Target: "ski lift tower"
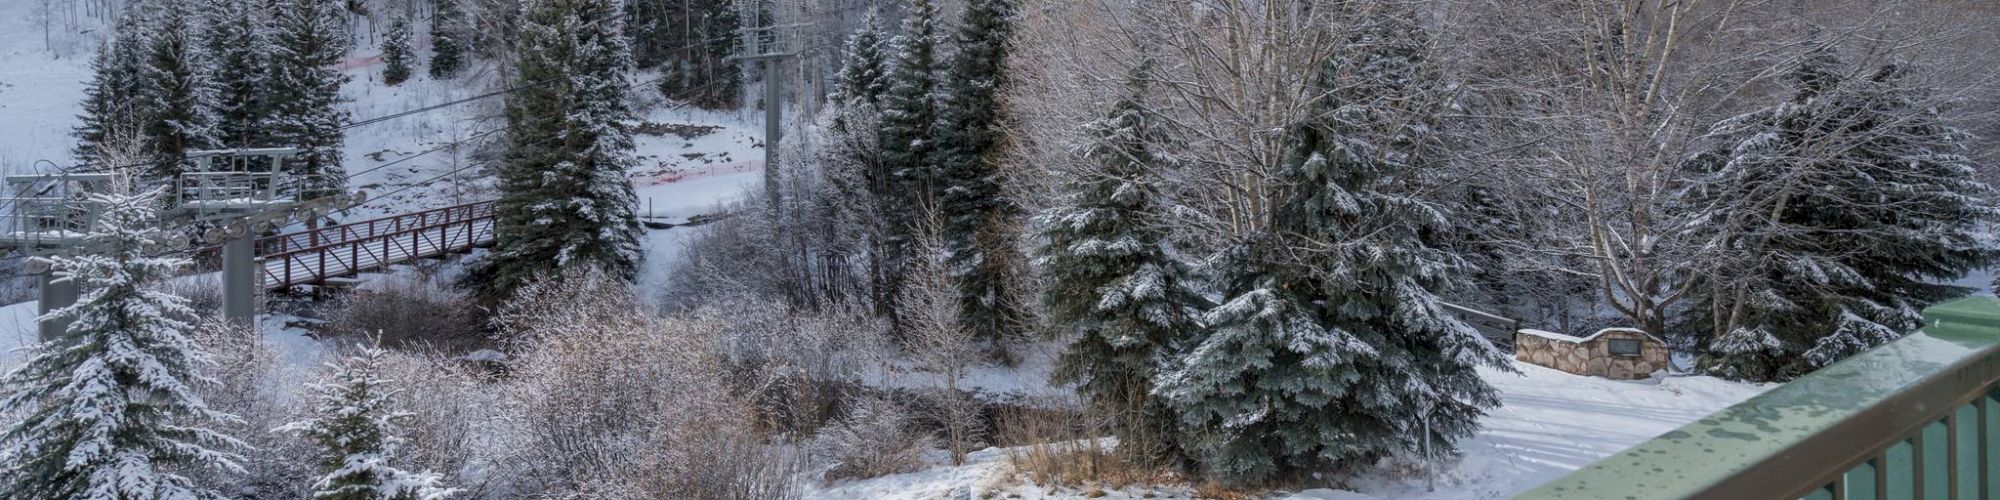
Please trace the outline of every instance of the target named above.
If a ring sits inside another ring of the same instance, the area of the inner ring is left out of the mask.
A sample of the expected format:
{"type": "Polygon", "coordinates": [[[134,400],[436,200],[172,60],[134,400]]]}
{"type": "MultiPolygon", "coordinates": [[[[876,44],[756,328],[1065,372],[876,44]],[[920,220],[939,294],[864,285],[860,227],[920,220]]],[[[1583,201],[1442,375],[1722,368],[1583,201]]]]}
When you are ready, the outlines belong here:
{"type": "Polygon", "coordinates": [[[254,243],[258,234],[291,221],[291,209],[301,203],[311,179],[287,174],[284,165],[303,151],[295,148],[259,148],[189,152],[187,156],[194,168],[175,179],[175,215],[177,219],[208,228],[202,236],[207,243],[222,245],[223,316],[233,322],[248,324],[253,320],[257,273],[254,243]]]}
{"type": "MultiPolygon", "coordinates": [[[[27,256],[45,256],[65,251],[83,244],[86,236],[95,231],[104,206],[90,199],[91,194],[111,193],[114,176],[108,173],[79,173],[75,174],[13,175],[4,177],[5,190],[15,196],[6,202],[8,210],[0,216],[0,244],[16,246],[27,256]]],[[[39,302],[37,311],[43,314],[75,303],[79,296],[78,286],[70,281],[56,281],[54,274],[39,262],[30,260],[30,272],[38,275],[39,302]]],[[[44,341],[56,338],[67,328],[67,322],[50,320],[38,324],[38,336],[44,341]]]]}

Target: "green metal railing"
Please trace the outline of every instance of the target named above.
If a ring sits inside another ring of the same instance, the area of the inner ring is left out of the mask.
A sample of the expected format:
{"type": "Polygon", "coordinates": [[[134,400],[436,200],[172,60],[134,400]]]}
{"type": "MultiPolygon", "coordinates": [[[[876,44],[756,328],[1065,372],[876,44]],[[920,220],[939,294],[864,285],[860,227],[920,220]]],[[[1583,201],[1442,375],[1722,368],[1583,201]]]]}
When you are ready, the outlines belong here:
{"type": "Polygon", "coordinates": [[[2000,300],[1976,296],[1941,304],[1925,311],[1927,326],[1909,336],[1842,361],[1588,466],[1519,496],[1531,499],[1630,500],[1684,498],[1858,500],[2000,499],[2000,345],[2000,300]]]}

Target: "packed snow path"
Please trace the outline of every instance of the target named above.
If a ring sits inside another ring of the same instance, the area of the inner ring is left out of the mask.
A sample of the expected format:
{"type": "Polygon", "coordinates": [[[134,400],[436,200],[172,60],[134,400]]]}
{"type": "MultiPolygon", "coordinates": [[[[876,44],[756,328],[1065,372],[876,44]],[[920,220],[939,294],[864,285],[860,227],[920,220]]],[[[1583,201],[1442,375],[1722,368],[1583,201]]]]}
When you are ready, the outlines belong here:
{"type": "Polygon", "coordinates": [[[256,250],[264,271],[260,285],[269,291],[297,285],[321,283],[330,278],[347,276],[417,259],[467,251],[493,242],[495,202],[487,201],[384,217],[360,222],[262,238],[256,242],[256,250]]]}

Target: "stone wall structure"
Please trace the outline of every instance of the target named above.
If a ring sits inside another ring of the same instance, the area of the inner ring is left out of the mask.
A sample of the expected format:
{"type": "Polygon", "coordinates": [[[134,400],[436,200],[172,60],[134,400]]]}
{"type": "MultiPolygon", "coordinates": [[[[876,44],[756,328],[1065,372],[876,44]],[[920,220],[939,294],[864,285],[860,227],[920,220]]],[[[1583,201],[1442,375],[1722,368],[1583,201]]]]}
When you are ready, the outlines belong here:
{"type": "Polygon", "coordinates": [[[1668,367],[1669,350],[1661,340],[1640,330],[1625,328],[1603,329],[1587,337],[1578,337],[1556,333],[1529,329],[1520,330],[1515,335],[1515,353],[1518,360],[1575,374],[1623,380],[1642,379],[1668,367]],[[1632,354],[1611,352],[1614,342],[1627,346],[1636,343],[1638,353],[1632,354]]]}

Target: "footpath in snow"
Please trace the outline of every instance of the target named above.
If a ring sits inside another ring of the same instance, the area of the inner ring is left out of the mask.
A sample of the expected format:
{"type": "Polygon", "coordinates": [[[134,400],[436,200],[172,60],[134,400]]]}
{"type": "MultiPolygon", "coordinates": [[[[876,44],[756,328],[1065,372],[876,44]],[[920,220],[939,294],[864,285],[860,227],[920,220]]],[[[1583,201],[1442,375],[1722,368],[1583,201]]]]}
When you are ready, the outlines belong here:
{"type": "MultiPolygon", "coordinates": [[[[1352,491],[1317,489],[1279,495],[1283,498],[1308,500],[1407,499],[1504,499],[1762,392],[1770,386],[1735,383],[1709,377],[1656,377],[1648,380],[1620,381],[1573,375],[1538,366],[1516,362],[1520,375],[1482,369],[1482,375],[1501,392],[1504,406],[1489,413],[1477,435],[1460,443],[1463,458],[1440,469],[1435,492],[1426,492],[1423,477],[1366,477],[1353,482],[1352,491]]],[[[806,498],[828,500],[854,498],[897,499],[985,498],[989,492],[1000,498],[1071,498],[1091,492],[1019,484],[1014,478],[1004,450],[990,449],[972,454],[964,467],[938,466],[923,471],[843,483],[811,490],[806,498]]],[[[1103,489],[1104,498],[1187,498],[1193,492],[1180,488],[1103,489]]]]}

